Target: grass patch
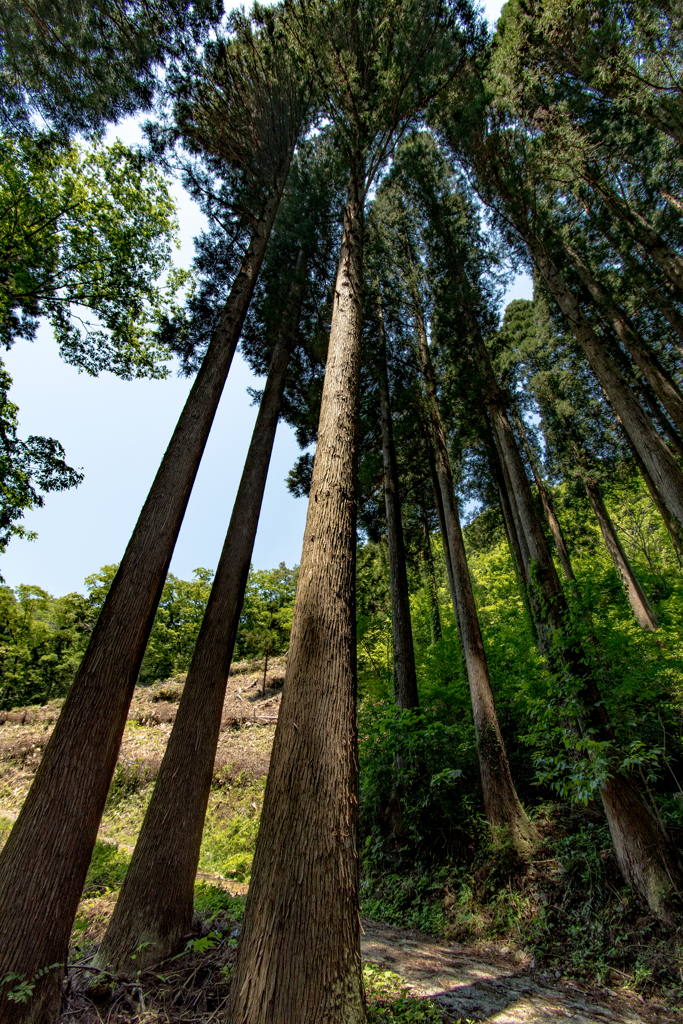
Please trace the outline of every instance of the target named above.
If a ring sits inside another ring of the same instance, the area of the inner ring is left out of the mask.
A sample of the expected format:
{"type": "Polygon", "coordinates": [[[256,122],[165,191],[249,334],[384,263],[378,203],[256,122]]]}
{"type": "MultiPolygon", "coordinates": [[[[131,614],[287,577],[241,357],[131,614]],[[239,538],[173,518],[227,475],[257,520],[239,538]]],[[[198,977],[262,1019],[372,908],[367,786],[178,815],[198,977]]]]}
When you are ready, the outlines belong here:
{"type": "Polygon", "coordinates": [[[213,873],[241,882],[248,881],[258,832],[262,802],[266,779],[254,781],[244,777],[219,791],[212,793],[204,830],[199,865],[200,870],[213,873]]]}
{"type": "Polygon", "coordinates": [[[83,897],[87,898],[102,895],[108,891],[120,888],[126,874],[131,858],[128,854],[119,850],[118,845],[103,841],[97,840],[95,845],[84,888],[83,897]]]}
{"type": "MultiPolygon", "coordinates": [[[[160,756],[152,757],[139,756],[135,757],[120,757],[117,762],[107,798],[107,806],[111,808],[125,802],[133,795],[139,795],[153,783],[158,772],[161,760],[160,756]]],[[[128,723],[128,731],[133,732],[132,723],[128,723]]]]}
{"type": "Polygon", "coordinates": [[[135,845],[147,808],[153,787],[150,785],[143,790],[131,794],[123,800],[117,800],[107,804],[101,823],[99,831],[104,840],[132,850],[135,845]]]}
{"type": "Polygon", "coordinates": [[[367,1003],[367,1024],[442,1024],[443,1014],[437,1004],[426,998],[417,998],[412,995],[410,987],[395,973],[366,962],[363,966],[363,979],[367,1003]]]}
{"type": "Polygon", "coordinates": [[[205,828],[200,855],[199,869],[242,882],[247,881],[250,875],[259,822],[257,818],[245,818],[238,816],[229,821],[205,828]]]}
{"type": "Polygon", "coordinates": [[[227,915],[231,921],[238,922],[242,920],[246,903],[246,895],[233,895],[221,887],[202,880],[195,884],[194,897],[194,910],[204,919],[211,920],[221,913],[227,915]]]}
{"type": "Polygon", "coordinates": [[[0,849],[3,847],[14,824],[12,820],[4,817],[0,817],[0,849]]]}

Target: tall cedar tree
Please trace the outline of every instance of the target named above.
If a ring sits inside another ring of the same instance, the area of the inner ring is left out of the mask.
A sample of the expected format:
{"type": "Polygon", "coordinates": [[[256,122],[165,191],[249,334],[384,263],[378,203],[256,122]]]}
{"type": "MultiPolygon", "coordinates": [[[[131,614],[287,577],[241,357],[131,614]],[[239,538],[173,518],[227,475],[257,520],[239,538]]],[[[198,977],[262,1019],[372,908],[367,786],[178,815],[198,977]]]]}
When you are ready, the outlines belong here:
{"type": "Polygon", "coordinates": [[[329,248],[329,231],[325,231],[330,177],[324,168],[302,166],[301,157],[296,161],[270,244],[263,272],[274,294],[265,296],[266,319],[259,325],[267,337],[260,337],[260,361],[269,350],[271,355],[267,379],[223,549],[173,727],[152,796],[124,883],[97,957],[97,964],[118,973],[136,971],[171,954],[192,925],[194,886],[229,670],[235,643],[270,459],[290,360],[300,338],[299,323],[310,263],[325,264],[325,248],[329,248]],[[281,270],[290,262],[288,274],[281,270]]]}
{"type": "MultiPolygon", "coordinates": [[[[0,1021],[50,1021],[58,1008],[68,941],[118,753],[130,701],[184,512],[232,359],[283,190],[291,159],[309,104],[309,92],[298,66],[293,63],[278,31],[255,33],[248,19],[236,20],[234,38],[213,50],[217,58],[196,69],[191,100],[186,97],[178,112],[183,130],[232,163],[260,161],[258,181],[251,182],[252,202],[258,199],[249,246],[200,369],[97,622],[87,650],[21,812],[0,857],[0,914],[7,924],[0,940],[0,977],[17,976],[34,986],[30,1002],[22,1004],[7,998],[8,983],[0,994],[0,1021]]],[[[280,22],[273,11],[271,29],[280,22]]]]}
{"type": "MultiPolygon", "coordinates": [[[[503,405],[495,401],[494,431],[526,541],[535,618],[543,652],[576,682],[583,711],[576,722],[580,737],[596,739],[612,752],[610,766],[602,782],[601,793],[617,860],[625,880],[638,892],[656,914],[668,919],[683,889],[683,872],[678,855],[663,827],[647,805],[631,772],[622,769],[612,727],[584,653],[571,633],[567,604],[537,515],[528,479],[503,405]]],[[[597,336],[551,256],[550,243],[543,234],[542,169],[532,159],[533,142],[510,122],[510,118],[482,102],[483,94],[474,97],[467,122],[455,122],[451,114],[459,108],[459,96],[450,111],[445,103],[439,117],[440,127],[457,155],[475,175],[477,189],[497,214],[514,247],[521,239],[576,337],[592,369],[661,490],[673,515],[679,520],[683,511],[683,476],[676,461],[641,406],[605,345],[597,336]]]]}
{"type": "Polygon", "coordinates": [[[541,474],[536,453],[530,444],[524,423],[518,409],[515,409],[514,417],[533,477],[542,505],[545,518],[556,548],[557,555],[567,580],[574,583],[575,577],[563,531],[554,509],[553,504],[541,474]]]}
{"type": "Polygon", "coordinates": [[[422,279],[423,253],[418,254],[417,224],[425,222],[417,203],[426,204],[429,213],[430,200],[424,195],[433,192],[435,205],[448,204],[447,189],[438,196],[433,181],[444,169],[444,163],[425,136],[417,136],[405,142],[397,156],[395,169],[380,189],[377,206],[383,206],[382,219],[393,243],[388,242],[387,258],[397,263],[396,274],[404,280],[406,302],[416,326],[418,358],[424,379],[426,411],[434,454],[438,487],[443,513],[444,543],[454,608],[468,676],[486,815],[493,828],[506,827],[519,849],[527,849],[534,839],[534,830],[517,796],[498,720],[467,561],[457,505],[447,440],[437,394],[437,380],[429,347],[422,294],[427,286],[422,279]],[[413,192],[421,198],[413,202],[413,192]],[[401,196],[401,184],[407,190],[401,196]]]}
{"type": "Polygon", "coordinates": [[[387,286],[386,265],[381,244],[374,246],[373,211],[371,207],[368,222],[368,243],[366,247],[366,302],[371,312],[364,324],[367,382],[361,393],[361,439],[359,473],[359,524],[369,539],[375,542],[386,531],[394,656],[394,686],[396,703],[403,708],[418,707],[417,685],[412,683],[415,656],[412,631],[407,571],[408,559],[421,572],[429,596],[433,635],[440,640],[441,628],[438,592],[430,539],[435,510],[425,498],[431,486],[427,451],[422,429],[415,430],[415,409],[419,394],[413,350],[405,334],[408,324],[398,323],[402,312],[395,302],[396,288],[379,296],[378,285],[387,286]],[[398,658],[408,665],[404,679],[399,678],[398,658]],[[396,623],[402,636],[397,642],[395,631],[396,623]]]}
{"type": "Polygon", "coordinates": [[[565,194],[591,207],[591,218],[612,223],[623,240],[634,242],[679,298],[683,298],[683,258],[679,252],[683,238],[679,202],[680,178],[679,149],[664,126],[637,115],[621,97],[601,95],[600,86],[586,89],[582,82],[600,44],[619,51],[607,60],[598,57],[600,72],[592,74],[593,82],[606,81],[617,67],[632,84],[628,93],[653,98],[663,89],[669,94],[669,113],[682,110],[680,85],[672,74],[680,38],[679,19],[659,5],[649,5],[650,14],[644,16],[637,3],[602,4],[597,18],[584,0],[572,4],[571,23],[577,18],[573,40],[567,37],[568,20],[552,5],[542,0],[528,4],[512,0],[500,20],[494,44],[491,71],[499,108],[510,112],[532,130],[545,153],[545,172],[550,180],[563,183],[565,194]],[[575,74],[556,76],[537,41],[541,24],[553,35],[559,30],[575,60],[575,74]],[[529,32],[531,18],[538,24],[529,32]],[[642,152],[647,151],[650,159],[643,161],[642,152]]]}
{"type": "Polygon", "coordinates": [[[447,539],[446,556],[450,568],[449,579],[460,640],[467,669],[486,817],[493,828],[506,828],[514,844],[522,851],[528,850],[536,838],[535,830],[522,806],[517,794],[495,708],[495,704],[467,561],[454,488],[454,484],[445,432],[438,404],[435,374],[432,363],[421,305],[416,300],[415,309],[418,339],[418,350],[424,376],[426,400],[436,464],[438,486],[442,504],[445,533],[447,539]]]}
{"type": "Polygon", "coordinates": [[[665,1],[642,5],[629,0],[602,0],[598,8],[589,0],[572,0],[564,5],[547,0],[512,0],[506,7],[501,21],[500,60],[511,77],[524,84],[526,92],[541,95],[548,106],[560,97],[570,99],[572,108],[580,110],[585,120],[604,121],[606,108],[613,122],[644,121],[679,143],[683,143],[683,90],[670,56],[680,51],[683,34],[679,6],[665,1]]]}
{"type": "Polygon", "coordinates": [[[272,355],[268,376],[216,574],[172,731],[126,877],[96,959],[96,966],[119,973],[130,973],[169,956],[191,929],[195,880],[220,728],[226,687],[239,621],[294,334],[301,304],[305,272],[305,254],[302,250],[292,278],[289,300],[283,310],[282,325],[272,355]]]}
{"type": "MultiPolygon", "coordinates": [[[[505,318],[501,333],[516,369],[516,385],[535,401],[543,435],[546,463],[554,466],[570,485],[573,481],[585,490],[596,517],[606,547],[621,581],[635,617],[643,629],[657,629],[657,620],[623,547],[602,498],[601,481],[613,474],[616,466],[628,459],[628,447],[622,439],[623,433],[605,408],[602,393],[570,342],[552,329],[543,297],[538,286],[534,303],[519,300],[505,318]],[[504,322],[509,319],[515,321],[516,329],[511,333],[504,322]]],[[[542,498],[544,487],[537,464],[536,447],[529,439],[530,431],[517,411],[515,418],[542,498]]]]}
{"type": "Polygon", "coordinates": [[[567,321],[612,406],[678,525],[683,525],[683,474],[677,461],[628,382],[617,361],[592,325],[577,294],[570,287],[554,252],[554,236],[545,234],[544,212],[538,195],[534,194],[537,171],[526,140],[513,128],[502,128],[479,138],[475,146],[475,158],[480,186],[507,221],[513,224],[523,239],[548,289],[567,321]]]}
{"type": "MultiPolygon", "coordinates": [[[[330,125],[348,162],[349,178],[315,458],[288,662],[239,951],[228,1007],[229,1020],[243,1024],[289,1024],[296,1019],[312,1024],[356,1024],[365,1018],[360,959],[357,828],[358,792],[355,656],[356,469],[364,208],[367,192],[398,139],[444,81],[453,76],[466,51],[457,28],[458,9],[430,0],[387,5],[383,0],[341,0],[337,3],[303,3],[297,10],[297,43],[316,67],[330,125]]],[[[462,4],[462,14],[469,19],[470,8],[462,4]]]]}
{"type": "Polygon", "coordinates": [[[570,346],[563,346],[560,338],[550,330],[544,344],[536,338],[533,305],[529,303],[529,331],[532,337],[527,343],[527,356],[535,363],[536,371],[528,383],[537,400],[545,442],[546,454],[558,462],[566,481],[576,481],[584,488],[594,513],[607,550],[619,577],[636,620],[643,629],[657,630],[657,618],[628,558],[603,500],[601,482],[610,472],[616,457],[627,458],[628,448],[619,442],[619,429],[601,414],[602,394],[591,395],[590,380],[584,367],[576,365],[577,359],[570,346]]]}
{"type": "Polygon", "coordinates": [[[627,556],[604,502],[599,485],[595,479],[587,475],[584,484],[587,495],[597,520],[605,545],[626,592],[627,598],[637,622],[644,629],[655,631],[658,626],[657,618],[627,556]]]}
{"type": "Polygon", "coordinates": [[[387,363],[387,349],[380,295],[377,304],[378,335],[377,372],[379,387],[386,521],[389,560],[395,696],[397,705],[404,709],[418,709],[419,701],[411,620],[405,549],[401,511],[398,468],[395,449],[387,363]]]}
{"type": "Polygon", "coordinates": [[[540,2],[525,4],[509,2],[499,24],[486,76],[488,129],[470,131],[477,121],[483,126],[480,103],[486,96],[473,96],[467,126],[459,125],[469,163],[479,164],[479,184],[490,200],[498,192],[500,213],[516,226],[557,304],[565,316],[659,494],[680,529],[683,506],[683,480],[679,466],[624,375],[622,360],[609,352],[608,333],[595,328],[595,306],[620,340],[666,408],[678,410],[680,401],[666,374],[662,375],[616,301],[587,263],[585,252],[576,253],[576,240],[601,234],[611,250],[604,254],[601,277],[614,266],[615,255],[631,267],[643,267],[638,305],[652,305],[652,278],[657,282],[655,291],[669,291],[671,298],[662,304],[672,313],[683,297],[682,221],[675,196],[680,190],[680,158],[663,122],[655,127],[634,114],[624,86],[630,76],[644,111],[652,100],[671,117],[680,106],[680,88],[670,82],[671,96],[662,104],[658,81],[668,78],[675,52],[665,49],[679,33],[662,7],[646,15],[634,5],[609,4],[598,19],[587,17],[587,4],[576,0],[577,22],[567,20],[555,6],[540,2]],[[590,55],[608,37],[620,48],[596,76],[590,55]],[[568,54],[553,56],[539,26],[566,39],[568,54]],[[620,95],[600,96],[600,83],[621,79],[620,95]],[[574,76],[555,74],[565,58],[574,63],[574,76]],[[589,73],[599,90],[587,91],[581,83],[589,73]],[[658,154],[656,159],[642,160],[642,151],[658,154]],[[628,6],[630,14],[621,22],[619,11],[628,6]],[[632,240],[637,241],[639,258],[633,252],[632,240]]]}

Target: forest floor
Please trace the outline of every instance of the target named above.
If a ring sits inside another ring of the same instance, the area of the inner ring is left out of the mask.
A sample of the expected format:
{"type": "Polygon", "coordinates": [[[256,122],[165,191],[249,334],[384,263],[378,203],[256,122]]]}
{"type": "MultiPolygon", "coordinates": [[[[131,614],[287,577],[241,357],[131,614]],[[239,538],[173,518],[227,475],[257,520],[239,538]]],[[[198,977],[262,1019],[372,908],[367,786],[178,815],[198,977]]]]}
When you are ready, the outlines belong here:
{"type": "MultiPolygon", "coordinates": [[[[234,665],[229,681],[198,876],[197,899],[197,939],[175,963],[128,982],[116,979],[94,996],[88,993],[85,971],[71,970],[63,1023],[154,1024],[187,1021],[203,1024],[220,1019],[233,962],[284,675],[283,661],[272,661],[264,695],[262,691],[263,669],[258,663],[234,665]]],[[[371,1024],[398,1021],[489,1021],[496,1024],[543,1024],[565,1018],[578,1024],[683,1021],[683,1014],[656,993],[647,997],[628,986],[617,990],[582,982],[535,964],[530,952],[505,941],[446,943],[421,933],[363,918],[362,950],[371,1024]]],[[[136,690],[94,857],[74,929],[70,959],[74,964],[87,963],[102,937],[139,830],[180,699],[183,678],[136,690]]],[[[0,712],[0,845],[21,807],[62,703],[56,700],[47,706],[0,712]]]]}
{"type": "Polygon", "coordinates": [[[574,980],[554,976],[560,972],[536,971],[530,968],[531,957],[515,957],[503,943],[489,946],[485,956],[480,949],[454,944],[442,944],[418,932],[390,927],[375,921],[363,919],[362,955],[364,960],[399,975],[411,988],[413,996],[430,998],[443,1010],[445,1020],[485,1021],[497,1024],[548,1024],[562,1020],[572,1020],[578,1024],[650,1022],[682,1019],[658,1000],[645,1000],[633,993],[618,992],[577,984],[574,980]]]}

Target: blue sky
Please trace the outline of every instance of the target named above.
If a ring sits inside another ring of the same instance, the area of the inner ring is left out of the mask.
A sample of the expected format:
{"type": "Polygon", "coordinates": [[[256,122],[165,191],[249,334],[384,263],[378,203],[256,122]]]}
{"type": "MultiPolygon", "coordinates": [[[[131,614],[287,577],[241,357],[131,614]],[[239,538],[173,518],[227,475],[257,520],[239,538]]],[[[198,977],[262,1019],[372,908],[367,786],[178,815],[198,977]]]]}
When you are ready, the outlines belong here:
{"type": "MultiPolygon", "coordinates": [[[[9,586],[30,582],[56,595],[83,589],[83,578],[103,565],[119,561],[186,397],[191,382],[174,376],[166,381],[120,381],[109,373],[93,379],[60,361],[50,330],[42,327],[34,344],[19,343],[3,357],[14,382],[10,397],[19,406],[20,436],[34,434],[55,437],[63,444],[69,464],[83,469],[85,481],[75,490],[46,496],[44,508],[27,514],[24,526],[39,533],[36,542],[13,539],[0,565],[0,570],[9,586]]],[[[214,568],[218,559],[256,414],[245,388],[260,385],[238,354],[234,361],[193,492],[171,566],[172,573],[188,579],[196,567],[214,568]]],[[[252,560],[258,568],[271,568],[283,560],[290,566],[299,561],[306,513],[306,500],[291,498],[283,481],[299,453],[291,428],[280,423],[252,560]]],[[[188,267],[193,255],[192,239],[203,226],[200,211],[179,186],[175,186],[182,243],[175,262],[188,267]]],[[[530,280],[520,277],[506,298],[531,297],[530,280]]],[[[135,142],[138,133],[135,125],[124,125],[112,131],[126,142],[135,142]]],[[[483,4],[489,21],[497,19],[502,2],[483,4]]]]}

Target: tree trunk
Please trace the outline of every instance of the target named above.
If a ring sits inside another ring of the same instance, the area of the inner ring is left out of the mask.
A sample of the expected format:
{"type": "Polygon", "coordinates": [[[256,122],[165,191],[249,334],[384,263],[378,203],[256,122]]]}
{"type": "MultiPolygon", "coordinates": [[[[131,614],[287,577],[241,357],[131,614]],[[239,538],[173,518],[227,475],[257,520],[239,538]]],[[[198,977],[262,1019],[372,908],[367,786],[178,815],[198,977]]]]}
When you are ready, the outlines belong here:
{"type": "Polygon", "coordinates": [[[191,930],[195,880],[221,722],[225,693],[284,389],[291,342],[298,322],[303,291],[302,258],[301,253],[288,305],[270,363],[269,372],[219,563],[167,748],[124,883],[96,959],[96,966],[125,974],[142,969],[172,954],[181,940],[191,930]]]}
{"type": "MultiPolygon", "coordinates": [[[[554,671],[568,670],[580,684],[578,695],[585,707],[584,719],[576,723],[581,732],[601,741],[614,744],[613,730],[596,684],[580,645],[574,641],[568,628],[568,609],[534,504],[530,486],[496,383],[493,378],[489,383],[488,406],[495,435],[506,464],[526,537],[526,547],[522,549],[530,559],[527,570],[531,583],[532,603],[542,650],[554,671]]],[[[601,794],[619,867],[626,882],[636,890],[655,914],[668,920],[671,916],[671,889],[677,894],[683,893],[683,871],[674,846],[647,806],[632,775],[621,774],[613,764],[610,778],[602,785],[601,794]]],[[[482,342],[475,351],[480,366],[491,367],[482,342]]]]}
{"type": "Polygon", "coordinates": [[[573,295],[539,239],[527,234],[526,239],[535,261],[561,311],[567,319],[596,377],[604,389],[615,412],[620,416],[627,431],[678,525],[683,529],[683,474],[675,458],[644,411],[613,359],[596,334],[580,308],[577,298],[573,295]]]}
{"type": "Polygon", "coordinates": [[[672,305],[667,296],[654,286],[650,286],[646,291],[653,304],[667,321],[676,334],[680,342],[679,351],[683,345],[683,317],[676,308],[672,305]]]}
{"type": "MultiPolygon", "coordinates": [[[[679,460],[683,460],[683,439],[666,414],[663,410],[652,389],[647,381],[641,377],[637,394],[643,406],[649,413],[653,422],[658,425],[669,447],[679,460]]],[[[629,365],[628,370],[632,370],[629,365]]]]}
{"type": "Polygon", "coordinates": [[[435,379],[419,297],[414,296],[418,338],[418,353],[422,366],[443,516],[448,557],[451,567],[450,580],[455,613],[468,677],[486,817],[493,828],[507,828],[514,843],[523,852],[535,842],[536,833],[519,800],[512,777],[502,735],[499,726],[469,572],[456,502],[446,438],[438,405],[435,379]]]}
{"type": "Polygon", "coordinates": [[[584,482],[585,489],[599,525],[605,544],[626,592],[628,600],[638,624],[644,629],[655,631],[658,627],[657,619],[625,552],[604,503],[598,485],[588,477],[584,482]]]}
{"type": "Polygon", "coordinates": [[[378,371],[384,474],[386,518],[390,576],[395,692],[396,703],[400,708],[409,709],[419,707],[407,574],[399,492],[399,485],[389,393],[386,347],[381,303],[378,312],[380,337],[378,359],[378,371]]]}
{"type": "Polygon", "coordinates": [[[456,626],[459,631],[459,622],[456,610],[456,594],[452,562],[450,554],[444,506],[434,455],[434,442],[430,438],[429,443],[432,450],[429,457],[430,467],[430,474],[432,478],[432,486],[437,514],[444,555],[444,559],[451,598],[455,614],[456,626]]]}
{"type": "Polygon", "coordinates": [[[528,441],[523,423],[520,416],[515,414],[523,443],[525,447],[536,485],[541,501],[547,523],[554,541],[560,563],[567,579],[571,582],[575,582],[575,577],[561,527],[553,508],[552,503],[537,468],[535,458],[528,441]]]}
{"type": "Polygon", "coordinates": [[[506,411],[503,398],[492,371],[484,345],[480,340],[475,350],[479,368],[484,368],[488,376],[485,386],[487,406],[499,454],[517,521],[531,604],[540,650],[552,666],[554,671],[558,671],[558,659],[566,660],[576,669],[582,662],[582,653],[573,649],[568,630],[568,607],[534,502],[530,483],[506,411]]]}
{"type": "Polygon", "coordinates": [[[356,503],[355,480],[358,438],[358,402],[362,291],[363,199],[359,182],[352,176],[346,205],[316,450],[285,682],[273,749],[239,951],[226,1016],[234,1024],[360,1024],[366,1019],[361,970],[357,834],[358,782],[356,714],[356,635],[355,600],[356,503]]]}
{"type": "Polygon", "coordinates": [[[518,541],[531,608],[531,615],[540,652],[557,671],[559,658],[577,669],[580,678],[583,659],[582,652],[573,649],[567,629],[568,607],[534,502],[530,484],[508,416],[504,396],[496,379],[486,347],[475,326],[473,355],[482,380],[485,401],[518,541]]]}
{"type": "MultiPolygon", "coordinates": [[[[675,848],[647,807],[632,777],[614,772],[601,791],[619,866],[626,881],[645,899],[652,910],[661,916],[669,914],[669,895],[663,891],[661,883],[665,875],[677,895],[683,891],[683,872],[675,848]]],[[[613,404],[627,408],[629,413],[627,428],[644,426],[637,446],[647,464],[657,468],[655,479],[658,486],[665,483],[670,465],[650,436],[651,425],[616,368],[605,352],[548,255],[541,241],[529,228],[529,209],[519,210],[517,199],[509,191],[494,159],[483,148],[478,155],[479,171],[495,181],[520,233],[562,311],[570,321],[596,375],[607,391],[613,404]]],[[[579,723],[582,729],[588,727],[596,738],[614,742],[611,726],[594,680],[579,649],[564,664],[581,684],[578,695],[584,702],[586,721],[579,723]]],[[[530,553],[535,560],[537,554],[533,549],[539,540],[547,555],[540,564],[541,573],[532,574],[532,580],[553,584],[557,577],[540,525],[528,537],[530,553]]],[[[528,481],[524,470],[508,423],[503,433],[511,439],[516,455],[512,462],[515,480],[520,484],[520,507],[530,510],[535,520],[528,481]]],[[[562,614],[566,604],[557,580],[560,600],[546,602],[542,611],[545,616],[552,616],[551,629],[563,628],[567,618],[562,614]]],[[[672,482],[662,491],[669,505],[669,495],[683,494],[672,475],[672,482]]],[[[675,503],[678,519],[683,511],[683,500],[679,498],[675,503]]],[[[673,461],[673,456],[656,435],[667,456],[673,461]]]]}
{"type": "Polygon", "coordinates": [[[683,869],[678,853],[668,834],[647,805],[632,774],[622,775],[615,772],[602,786],[601,795],[618,865],[627,884],[642,897],[653,913],[673,927],[680,919],[680,902],[682,894],[683,869]]]}
{"type": "Polygon", "coordinates": [[[423,509],[421,509],[422,515],[423,543],[422,564],[423,562],[425,580],[429,593],[431,613],[432,639],[435,644],[442,639],[442,628],[438,595],[433,556],[431,546],[431,537],[427,517],[423,509]]]}
{"type": "MultiPolygon", "coordinates": [[[[499,484],[499,492],[502,491],[506,495],[511,519],[512,530],[516,541],[515,550],[519,550],[520,562],[520,570],[527,594],[527,600],[530,593],[530,580],[528,574],[528,568],[531,563],[527,540],[527,535],[519,508],[508,465],[503,449],[496,434],[492,431],[494,440],[496,460],[500,468],[501,480],[499,484]]],[[[532,614],[532,623],[534,619],[532,614]]]]}
{"type": "Polygon", "coordinates": [[[492,433],[488,420],[486,420],[488,461],[497,488],[503,519],[505,531],[521,598],[527,612],[534,639],[537,643],[536,625],[529,602],[529,581],[526,574],[526,563],[522,551],[523,536],[521,532],[516,508],[513,512],[513,501],[509,480],[502,464],[499,451],[492,433]]]}
{"type": "Polygon", "coordinates": [[[666,295],[651,281],[649,271],[646,267],[632,256],[620,251],[619,241],[613,233],[603,229],[602,233],[622,261],[636,274],[645,293],[649,298],[651,307],[657,309],[667,321],[674,331],[683,346],[683,317],[671,303],[670,297],[666,295]]]}
{"type": "MultiPolygon", "coordinates": [[[[73,685],[48,744],[26,801],[0,856],[0,915],[4,923],[0,945],[0,978],[13,971],[29,980],[45,967],[65,963],[70,932],[80,898],[117,757],[131,697],[184,513],[253,291],[286,178],[284,171],[266,202],[215,333],[174,432],[102,610],[73,685]]],[[[31,1004],[15,1004],[0,996],[0,1023],[30,1019],[35,1023],[55,1019],[63,967],[46,973],[37,984],[31,1004]]]]}
{"type": "Polygon", "coordinates": [[[567,250],[580,278],[593,300],[609,319],[618,337],[678,430],[683,433],[683,397],[670,375],[666,373],[657,358],[633,327],[625,313],[618,308],[572,247],[567,245],[567,250]]]}

